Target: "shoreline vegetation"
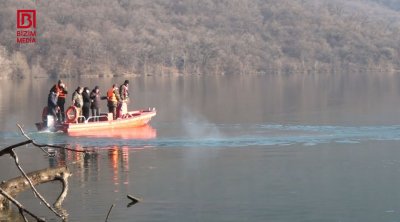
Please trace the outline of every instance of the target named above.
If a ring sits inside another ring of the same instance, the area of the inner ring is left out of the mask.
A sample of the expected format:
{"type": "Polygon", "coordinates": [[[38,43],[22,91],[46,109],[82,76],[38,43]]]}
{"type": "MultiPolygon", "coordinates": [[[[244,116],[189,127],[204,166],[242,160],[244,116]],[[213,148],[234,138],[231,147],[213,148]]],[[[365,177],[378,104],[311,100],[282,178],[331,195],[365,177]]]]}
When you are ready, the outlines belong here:
{"type": "Polygon", "coordinates": [[[392,0],[224,0],[175,0],[171,1],[155,0],[102,0],[68,1],[63,0],[41,1],[21,0],[23,1],[5,0],[0,3],[0,79],[49,78],[97,78],[166,75],[229,75],[306,74],[354,72],[400,73],[400,2],[392,0]],[[37,44],[16,44],[15,13],[19,8],[35,8],[37,12],[37,44]]]}
{"type": "Polygon", "coordinates": [[[66,79],[73,79],[78,78],[82,79],[107,78],[133,78],[142,77],[165,76],[209,76],[242,75],[249,76],[272,75],[310,75],[333,74],[360,73],[371,74],[400,74],[400,69],[393,69],[389,70],[384,68],[378,67],[361,67],[355,64],[348,64],[346,68],[342,67],[338,69],[328,70],[314,70],[307,72],[292,70],[284,72],[282,70],[278,70],[267,72],[239,73],[230,74],[222,73],[215,74],[213,73],[192,73],[170,72],[166,72],[160,71],[156,73],[152,73],[142,74],[133,73],[111,74],[113,73],[105,74],[102,73],[98,74],[66,75],[51,76],[45,75],[30,75],[6,76],[0,76],[0,80],[17,79],[48,79],[50,78],[55,79],[59,78],[66,79]]]}

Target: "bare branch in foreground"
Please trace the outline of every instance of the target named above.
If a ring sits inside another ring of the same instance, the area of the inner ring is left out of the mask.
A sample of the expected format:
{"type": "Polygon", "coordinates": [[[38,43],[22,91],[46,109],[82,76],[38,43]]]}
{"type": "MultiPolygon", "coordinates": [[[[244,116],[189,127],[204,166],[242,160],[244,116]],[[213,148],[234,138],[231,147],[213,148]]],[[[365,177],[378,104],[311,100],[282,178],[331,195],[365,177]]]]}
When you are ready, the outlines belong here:
{"type": "Polygon", "coordinates": [[[18,158],[16,154],[12,149],[10,155],[14,158],[15,162],[15,163],[17,167],[25,178],[28,181],[35,196],[39,198],[54,214],[63,219],[64,219],[64,216],[58,213],[44,198],[36,189],[33,184],[29,177],[27,175],[22,168],[19,163],[18,158]]]}
{"type": "MultiPolygon", "coordinates": [[[[68,178],[72,174],[66,166],[60,166],[55,168],[47,168],[40,170],[34,171],[27,174],[27,175],[31,180],[34,186],[54,181],[60,181],[62,184],[62,191],[53,206],[59,207],[63,201],[68,191],[68,178]]],[[[19,176],[0,183],[0,188],[15,198],[18,194],[28,189],[31,189],[30,185],[24,176],[19,176]]],[[[0,194],[0,211],[8,208],[8,202],[0,194]]]]}
{"type": "Polygon", "coordinates": [[[48,152],[43,150],[42,148],[49,147],[47,148],[52,148],[63,149],[71,151],[84,153],[88,153],[88,151],[86,150],[78,150],[69,148],[65,146],[52,145],[48,144],[39,144],[37,143],[28,136],[24,131],[22,127],[18,124],[17,124],[22,134],[35,146],[40,148],[45,152],[50,155],[48,152]]]}
{"type": "MultiPolygon", "coordinates": [[[[8,154],[13,158],[17,167],[21,173],[28,183],[34,194],[37,197],[56,215],[64,220],[65,220],[65,217],[56,211],[45,199],[36,189],[32,181],[25,172],[22,168],[19,162],[17,155],[13,149],[24,145],[31,144],[40,148],[44,152],[50,156],[50,154],[42,148],[48,147],[52,148],[63,149],[75,152],[87,153],[87,150],[80,150],[72,149],[67,147],[54,145],[44,144],[38,144],[27,135],[19,124],[17,124],[22,134],[29,140],[12,145],[0,150],[0,156],[8,154]]],[[[44,220],[27,211],[22,205],[6,192],[2,189],[0,194],[1,194],[14,203],[18,207],[21,214],[24,220],[27,221],[27,220],[23,212],[26,212],[34,217],[39,221],[44,221],[44,220]]],[[[70,175],[62,175],[62,177],[58,179],[61,180],[63,184],[63,191],[60,195],[55,204],[55,206],[59,206],[64,199],[66,195],[68,188],[68,183],[65,178],[70,175]]]]}
{"type": "Polygon", "coordinates": [[[18,208],[21,215],[23,217],[26,222],[27,220],[24,214],[24,212],[25,212],[37,220],[37,221],[44,222],[45,220],[37,216],[25,208],[24,208],[22,204],[21,204],[15,199],[6,192],[1,188],[0,189],[0,194],[7,198],[9,200],[18,208]]]}
{"type": "Polygon", "coordinates": [[[10,154],[12,150],[12,149],[25,145],[30,144],[33,142],[30,140],[29,140],[16,144],[9,146],[1,150],[0,151],[0,156],[3,156],[5,154],[10,154]]]}
{"type": "Polygon", "coordinates": [[[107,222],[110,214],[112,210],[115,205],[116,204],[112,204],[112,205],[109,210],[106,218],[105,222],[107,222]]]}

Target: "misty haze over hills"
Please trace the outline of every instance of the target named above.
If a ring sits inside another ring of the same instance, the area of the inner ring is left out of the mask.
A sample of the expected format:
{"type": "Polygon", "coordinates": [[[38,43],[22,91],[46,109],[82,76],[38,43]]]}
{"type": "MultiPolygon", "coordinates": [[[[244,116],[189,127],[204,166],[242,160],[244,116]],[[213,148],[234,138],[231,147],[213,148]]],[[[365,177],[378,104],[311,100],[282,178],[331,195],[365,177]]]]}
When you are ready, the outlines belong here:
{"type": "Polygon", "coordinates": [[[244,74],[266,73],[265,74],[293,73],[297,74],[331,72],[395,72],[400,70],[400,2],[393,0],[203,0],[87,0],[83,1],[67,0],[45,0],[27,1],[4,0],[0,2],[0,78],[16,77],[20,78],[37,77],[72,77],[163,74],[244,74]],[[37,8],[37,44],[16,44],[16,9],[37,8]]]}
{"type": "Polygon", "coordinates": [[[391,9],[399,11],[400,9],[400,2],[396,0],[368,0],[371,2],[376,2],[391,9]]]}

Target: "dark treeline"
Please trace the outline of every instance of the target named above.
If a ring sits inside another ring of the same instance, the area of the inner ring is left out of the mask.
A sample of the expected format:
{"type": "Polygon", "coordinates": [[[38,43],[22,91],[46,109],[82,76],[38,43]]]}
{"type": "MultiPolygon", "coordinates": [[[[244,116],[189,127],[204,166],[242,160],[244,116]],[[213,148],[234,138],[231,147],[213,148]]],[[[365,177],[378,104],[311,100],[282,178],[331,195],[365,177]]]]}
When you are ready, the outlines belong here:
{"type": "Polygon", "coordinates": [[[0,4],[0,77],[68,77],[164,74],[243,74],[266,73],[311,73],[353,71],[379,71],[392,72],[400,69],[400,4],[393,0],[199,0],[67,0],[43,0],[29,1],[2,0],[0,4]],[[36,8],[38,13],[38,43],[26,45],[16,44],[16,8],[36,8]]]}

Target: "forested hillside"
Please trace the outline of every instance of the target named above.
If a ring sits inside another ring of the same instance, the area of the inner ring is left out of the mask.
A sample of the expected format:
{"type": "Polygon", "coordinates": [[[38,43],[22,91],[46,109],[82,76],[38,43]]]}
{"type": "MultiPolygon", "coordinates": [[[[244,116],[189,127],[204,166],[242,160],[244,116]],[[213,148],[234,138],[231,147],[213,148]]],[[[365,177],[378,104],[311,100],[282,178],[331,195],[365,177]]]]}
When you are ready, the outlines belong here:
{"type": "Polygon", "coordinates": [[[310,73],[357,71],[373,71],[394,72],[400,69],[400,4],[394,0],[202,0],[43,0],[1,0],[0,5],[0,74],[2,78],[16,77],[20,78],[37,77],[80,77],[97,76],[167,74],[213,74],[295,73],[299,74],[310,73]],[[36,8],[38,17],[37,26],[38,42],[33,44],[16,44],[16,10],[22,8],[36,8]]]}

